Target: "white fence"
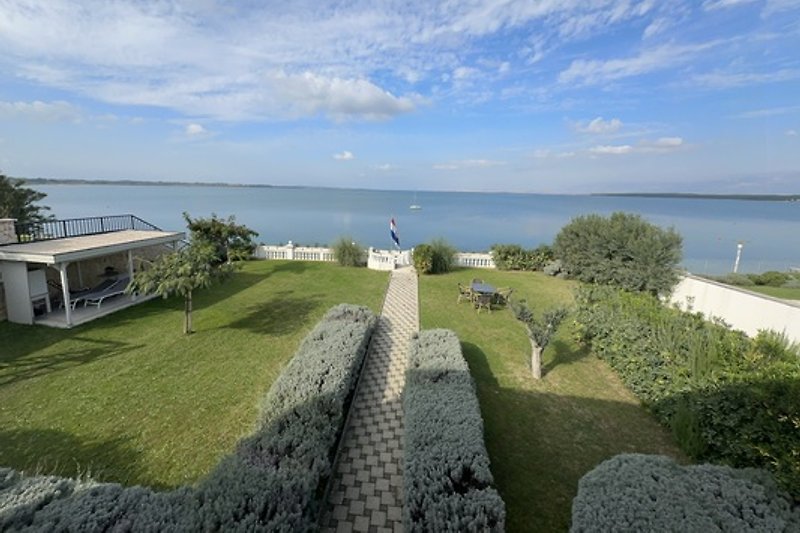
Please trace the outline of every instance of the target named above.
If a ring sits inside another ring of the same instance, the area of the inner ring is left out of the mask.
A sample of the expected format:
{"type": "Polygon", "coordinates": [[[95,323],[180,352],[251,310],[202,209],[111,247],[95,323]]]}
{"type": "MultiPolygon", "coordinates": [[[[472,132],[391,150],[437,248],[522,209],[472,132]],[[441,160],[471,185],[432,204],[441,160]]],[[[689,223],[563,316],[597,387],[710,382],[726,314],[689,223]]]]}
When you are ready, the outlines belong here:
{"type": "Polygon", "coordinates": [[[734,328],[753,336],[761,329],[770,329],[785,333],[789,339],[800,343],[800,305],[690,275],[686,275],[676,287],[669,300],[685,310],[690,309],[695,312],[701,312],[707,317],[719,317],[734,328]]]}
{"type": "MultiPolygon", "coordinates": [[[[256,247],[254,256],[259,259],[272,259],[318,261],[335,261],[334,253],[331,248],[323,247],[308,247],[298,246],[290,242],[285,245],[261,245],[256,247]]],[[[367,267],[376,270],[388,270],[411,265],[413,250],[398,251],[394,250],[381,250],[370,247],[367,253],[367,267]]],[[[460,267],[483,268],[496,268],[490,253],[458,252],[455,257],[456,265],[460,267]]]]}

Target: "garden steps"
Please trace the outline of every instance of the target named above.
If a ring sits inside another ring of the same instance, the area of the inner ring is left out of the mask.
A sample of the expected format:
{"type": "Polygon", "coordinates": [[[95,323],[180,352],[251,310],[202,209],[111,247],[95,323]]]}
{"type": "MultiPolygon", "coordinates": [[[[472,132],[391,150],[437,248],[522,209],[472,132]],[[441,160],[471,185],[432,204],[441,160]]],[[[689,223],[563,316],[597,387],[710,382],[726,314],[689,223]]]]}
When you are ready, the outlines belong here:
{"type": "Polygon", "coordinates": [[[354,531],[402,531],[403,485],[403,420],[402,397],[410,338],[419,328],[417,277],[412,267],[406,267],[392,272],[383,308],[367,354],[360,385],[352,404],[350,419],[345,431],[326,509],[322,519],[323,531],[335,532],[354,531]]]}

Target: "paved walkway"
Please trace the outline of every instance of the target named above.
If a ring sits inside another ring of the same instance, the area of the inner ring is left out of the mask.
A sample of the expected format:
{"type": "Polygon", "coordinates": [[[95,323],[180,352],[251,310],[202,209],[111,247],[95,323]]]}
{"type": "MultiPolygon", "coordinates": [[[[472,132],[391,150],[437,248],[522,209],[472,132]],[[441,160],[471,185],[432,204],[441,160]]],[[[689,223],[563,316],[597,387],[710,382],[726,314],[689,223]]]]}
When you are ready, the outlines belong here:
{"type": "Polygon", "coordinates": [[[403,478],[403,416],[401,395],[404,383],[408,347],[411,335],[418,330],[417,275],[411,267],[393,271],[383,308],[367,356],[359,389],[353,403],[349,425],[346,429],[326,513],[323,519],[324,531],[402,532],[403,478]]]}

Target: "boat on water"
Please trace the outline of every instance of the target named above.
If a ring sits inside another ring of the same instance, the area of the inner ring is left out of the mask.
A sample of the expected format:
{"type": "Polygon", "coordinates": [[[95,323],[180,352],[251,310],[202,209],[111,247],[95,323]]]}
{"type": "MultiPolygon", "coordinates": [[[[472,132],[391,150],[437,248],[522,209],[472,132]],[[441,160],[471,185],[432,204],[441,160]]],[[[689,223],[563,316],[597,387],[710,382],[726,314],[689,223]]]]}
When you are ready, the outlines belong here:
{"type": "Polygon", "coordinates": [[[414,210],[418,210],[422,209],[422,206],[421,205],[417,203],[417,199],[416,194],[415,192],[414,197],[412,204],[409,207],[409,209],[414,210]]]}

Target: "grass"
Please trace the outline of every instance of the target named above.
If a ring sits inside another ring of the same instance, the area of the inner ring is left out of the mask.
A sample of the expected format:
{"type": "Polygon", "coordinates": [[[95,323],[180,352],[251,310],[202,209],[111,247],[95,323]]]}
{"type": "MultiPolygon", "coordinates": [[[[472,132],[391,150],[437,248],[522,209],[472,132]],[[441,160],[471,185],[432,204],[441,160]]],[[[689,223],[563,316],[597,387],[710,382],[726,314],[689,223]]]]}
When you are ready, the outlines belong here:
{"type": "Polygon", "coordinates": [[[777,287],[765,286],[746,286],[745,289],[777,298],[789,300],[800,300],[800,288],[777,287]]]}
{"type": "Polygon", "coordinates": [[[544,377],[539,383],[531,378],[529,368],[530,346],[522,324],[507,309],[478,314],[467,302],[456,304],[457,282],[468,283],[471,278],[478,277],[493,285],[513,287],[515,298],[525,298],[535,312],[571,302],[574,284],[540,274],[478,270],[460,270],[450,274],[420,277],[420,311],[422,328],[446,328],[454,330],[458,335],[475,381],[485,425],[485,437],[497,486],[507,505],[507,531],[565,531],[569,529],[572,502],[580,478],[599,463],[619,453],[636,452],[667,455],[683,459],[671,437],[624,386],[609,367],[575,342],[573,322],[568,318],[544,354],[544,377]]]}
{"type": "Polygon", "coordinates": [[[258,402],[298,347],[300,341],[330,307],[341,302],[364,304],[379,312],[389,277],[385,273],[318,263],[251,261],[228,282],[195,293],[194,335],[182,335],[182,299],[154,300],[68,331],[0,322],[0,465],[26,471],[71,476],[90,474],[95,479],[164,489],[196,482],[251,429],[257,413],[258,402]]]}

